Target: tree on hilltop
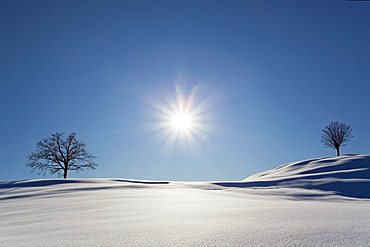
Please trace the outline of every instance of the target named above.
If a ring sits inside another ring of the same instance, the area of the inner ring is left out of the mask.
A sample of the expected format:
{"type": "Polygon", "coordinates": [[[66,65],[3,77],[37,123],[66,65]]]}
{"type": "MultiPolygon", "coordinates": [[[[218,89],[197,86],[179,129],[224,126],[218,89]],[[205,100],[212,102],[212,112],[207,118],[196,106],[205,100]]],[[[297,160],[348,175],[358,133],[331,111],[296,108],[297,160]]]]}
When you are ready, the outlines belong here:
{"type": "Polygon", "coordinates": [[[52,174],[56,174],[63,175],[65,180],[67,177],[68,171],[82,171],[96,168],[97,164],[93,160],[97,158],[86,151],[86,145],[81,141],[77,140],[76,133],[72,133],[65,138],[64,134],[60,132],[56,132],[48,138],[45,138],[38,142],[36,151],[32,153],[28,156],[28,161],[27,166],[31,167],[33,170],[40,170],[39,174],[49,172],[52,174]]]}
{"type": "Polygon", "coordinates": [[[346,145],[345,143],[350,141],[353,137],[352,133],[352,129],[351,125],[345,123],[339,122],[331,122],[329,125],[325,126],[325,127],[322,131],[322,137],[321,142],[323,142],[325,146],[327,146],[331,148],[336,149],[337,153],[337,156],[340,156],[340,147],[346,145]]]}

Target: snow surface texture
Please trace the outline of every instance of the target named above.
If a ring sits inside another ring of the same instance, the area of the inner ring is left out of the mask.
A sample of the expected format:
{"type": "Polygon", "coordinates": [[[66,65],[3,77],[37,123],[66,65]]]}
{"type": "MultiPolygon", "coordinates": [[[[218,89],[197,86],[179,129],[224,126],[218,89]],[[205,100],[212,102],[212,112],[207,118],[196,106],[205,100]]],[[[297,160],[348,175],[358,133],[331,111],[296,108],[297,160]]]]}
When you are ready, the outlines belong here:
{"type": "Polygon", "coordinates": [[[328,195],[338,196],[342,196],[354,199],[370,199],[370,155],[345,155],[339,157],[323,158],[308,160],[286,164],[270,170],[253,175],[247,178],[242,182],[221,182],[216,184],[228,187],[261,188],[264,193],[270,193],[280,195],[285,191],[287,196],[300,197],[306,197],[310,199],[317,196],[321,197],[325,196],[326,200],[328,195]]]}
{"type": "Polygon", "coordinates": [[[370,246],[370,206],[369,181],[370,155],[353,155],[336,158],[328,158],[305,161],[284,165],[266,172],[257,174],[239,182],[186,182],[144,181],[117,179],[52,179],[0,182],[0,246],[370,246]]]}

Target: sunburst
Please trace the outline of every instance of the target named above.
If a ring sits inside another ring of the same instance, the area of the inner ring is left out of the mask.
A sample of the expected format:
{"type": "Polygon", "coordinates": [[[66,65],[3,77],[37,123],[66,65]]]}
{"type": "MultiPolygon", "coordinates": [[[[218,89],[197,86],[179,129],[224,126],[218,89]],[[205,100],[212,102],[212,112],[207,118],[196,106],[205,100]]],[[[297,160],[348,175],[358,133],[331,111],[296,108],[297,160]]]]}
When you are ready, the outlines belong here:
{"type": "Polygon", "coordinates": [[[197,99],[197,93],[199,89],[199,86],[194,86],[187,95],[181,87],[177,85],[176,88],[175,97],[165,103],[162,101],[157,101],[157,104],[152,104],[157,111],[158,119],[155,124],[155,130],[160,131],[163,141],[163,148],[165,152],[171,150],[174,145],[178,143],[185,143],[192,146],[196,145],[196,140],[205,138],[211,132],[211,125],[206,121],[207,117],[207,106],[206,101],[197,99]]]}

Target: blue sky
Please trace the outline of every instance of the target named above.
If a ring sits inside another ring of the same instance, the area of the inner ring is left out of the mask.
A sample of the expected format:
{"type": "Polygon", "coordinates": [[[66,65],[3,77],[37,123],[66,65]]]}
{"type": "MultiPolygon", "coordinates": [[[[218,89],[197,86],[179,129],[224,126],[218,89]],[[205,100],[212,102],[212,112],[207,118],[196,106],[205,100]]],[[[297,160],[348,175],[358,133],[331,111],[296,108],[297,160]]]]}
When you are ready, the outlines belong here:
{"type": "Polygon", "coordinates": [[[97,156],[100,166],[94,171],[70,174],[71,177],[119,177],[143,179],[203,180],[236,180],[283,163],[310,158],[335,155],[334,151],[323,146],[320,142],[321,129],[331,121],[342,121],[352,124],[355,138],[343,149],[343,153],[370,153],[370,2],[343,1],[28,1],[0,0],[0,7],[0,151],[0,180],[12,180],[40,177],[25,166],[28,154],[34,151],[36,142],[56,131],[75,132],[87,145],[88,150],[97,156]],[[180,84],[187,94],[194,87],[199,87],[197,98],[206,101],[212,106],[205,114],[214,130],[204,138],[196,138],[196,146],[179,142],[169,152],[162,152],[163,138],[148,127],[154,121],[156,112],[150,102],[174,98],[175,86],[180,84]]]}

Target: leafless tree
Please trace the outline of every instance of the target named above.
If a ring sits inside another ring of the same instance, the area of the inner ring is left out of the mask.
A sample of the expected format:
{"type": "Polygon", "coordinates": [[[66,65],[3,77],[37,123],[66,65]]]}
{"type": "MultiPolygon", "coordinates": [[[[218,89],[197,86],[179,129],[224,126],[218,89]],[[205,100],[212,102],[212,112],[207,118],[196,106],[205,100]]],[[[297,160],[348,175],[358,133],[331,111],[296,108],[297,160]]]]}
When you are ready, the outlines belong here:
{"type": "Polygon", "coordinates": [[[49,172],[52,174],[58,173],[60,176],[62,173],[65,180],[67,177],[68,171],[81,171],[96,168],[97,164],[92,161],[97,158],[85,150],[85,144],[76,138],[76,133],[71,133],[66,139],[63,133],[58,132],[51,135],[51,137],[43,139],[37,143],[37,150],[28,156],[28,164],[26,165],[36,170],[40,170],[39,174],[49,172]]]}
{"type": "Polygon", "coordinates": [[[322,131],[322,138],[321,142],[322,142],[327,146],[331,148],[336,149],[337,153],[337,156],[340,156],[340,148],[341,146],[345,146],[345,143],[349,141],[353,138],[351,125],[345,123],[339,122],[331,122],[330,124],[325,127],[322,131]]]}

